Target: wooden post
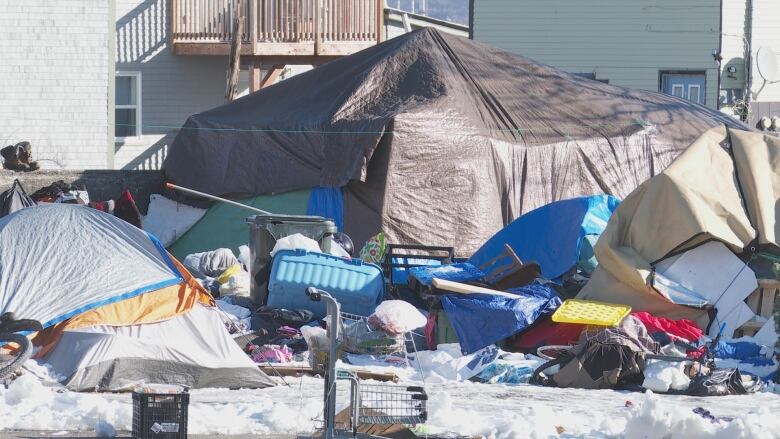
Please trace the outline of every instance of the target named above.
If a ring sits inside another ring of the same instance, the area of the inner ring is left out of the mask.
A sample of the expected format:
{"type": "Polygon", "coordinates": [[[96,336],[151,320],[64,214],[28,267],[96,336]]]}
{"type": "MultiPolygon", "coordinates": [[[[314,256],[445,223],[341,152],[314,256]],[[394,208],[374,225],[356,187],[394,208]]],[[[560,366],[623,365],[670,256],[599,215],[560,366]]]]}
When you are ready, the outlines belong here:
{"type": "Polygon", "coordinates": [[[257,53],[258,35],[258,0],[247,0],[250,1],[250,12],[249,17],[247,23],[250,27],[249,38],[250,36],[250,45],[252,48],[252,53],[253,55],[257,53]]]}
{"type": "Polygon", "coordinates": [[[314,44],[314,56],[319,55],[321,43],[320,25],[321,15],[321,0],[314,0],[314,31],[315,35],[314,44]]]}
{"type": "Polygon", "coordinates": [[[381,43],[384,39],[383,37],[384,31],[384,0],[376,0],[376,39],[377,43],[381,43]]]}
{"type": "Polygon", "coordinates": [[[169,25],[171,30],[170,35],[170,44],[173,49],[175,54],[175,47],[174,42],[178,33],[179,27],[178,23],[180,18],[178,15],[178,9],[177,5],[179,0],[171,0],[170,4],[169,19],[169,25]]]}
{"type": "MultiPolygon", "coordinates": [[[[243,17],[236,13],[234,20],[229,65],[227,75],[226,95],[225,96],[226,102],[230,102],[235,98],[237,91],[240,68],[241,36],[243,32],[243,17]]],[[[240,7],[240,1],[238,3],[240,7]]]]}
{"type": "Polygon", "coordinates": [[[250,93],[257,91],[261,88],[262,72],[259,66],[253,63],[249,69],[249,89],[250,93]]]}

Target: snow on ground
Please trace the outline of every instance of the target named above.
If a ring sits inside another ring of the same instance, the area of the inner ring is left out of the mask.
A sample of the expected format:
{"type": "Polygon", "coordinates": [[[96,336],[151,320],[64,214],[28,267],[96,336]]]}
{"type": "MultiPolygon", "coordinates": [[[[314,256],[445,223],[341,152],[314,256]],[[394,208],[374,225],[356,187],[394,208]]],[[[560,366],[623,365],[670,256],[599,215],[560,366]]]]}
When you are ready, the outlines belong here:
{"type": "MultiPolygon", "coordinates": [[[[647,394],[601,390],[557,389],[525,385],[480,384],[469,382],[426,383],[429,396],[429,421],[422,431],[432,435],[485,436],[491,438],[694,438],[780,438],[780,396],[769,391],[754,395],[704,398],[647,394]],[[693,412],[698,406],[708,410],[717,418],[732,418],[713,422],[693,412]]],[[[208,389],[192,391],[189,412],[189,433],[194,434],[283,434],[310,433],[320,425],[315,419],[321,419],[323,382],[320,378],[285,378],[288,384],[261,390],[240,390],[208,389]]],[[[130,394],[104,394],[67,392],[46,377],[46,370],[38,366],[13,382],[8,389],[0,388],[0,431],[8,429],[61,431],[66,430],[110,431],[109,426],[121,431],[130,431],[133,417],[130,394]]],[[[338,396],[341,406],[346,402],[346,389],[340,386],[338,396]]]]}

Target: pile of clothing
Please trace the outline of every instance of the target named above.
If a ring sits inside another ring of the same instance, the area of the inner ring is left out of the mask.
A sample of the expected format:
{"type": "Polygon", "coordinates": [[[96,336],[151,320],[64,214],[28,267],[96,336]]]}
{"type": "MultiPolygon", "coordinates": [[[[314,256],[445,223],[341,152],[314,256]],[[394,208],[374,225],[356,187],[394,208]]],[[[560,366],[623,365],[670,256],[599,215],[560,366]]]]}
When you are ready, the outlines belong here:
{"type": "Polygon", "coordinates": [[[42,188],[33,193],[30,198],[37,203],[60,203],[85,205],[90,207],[113,215],[139,228],[143,229],[142,216],[132,194],[128,189],[123,190],[117,200],[91,201],[87,188],[82,184],[70,183],[60,180],[42,188]]]}

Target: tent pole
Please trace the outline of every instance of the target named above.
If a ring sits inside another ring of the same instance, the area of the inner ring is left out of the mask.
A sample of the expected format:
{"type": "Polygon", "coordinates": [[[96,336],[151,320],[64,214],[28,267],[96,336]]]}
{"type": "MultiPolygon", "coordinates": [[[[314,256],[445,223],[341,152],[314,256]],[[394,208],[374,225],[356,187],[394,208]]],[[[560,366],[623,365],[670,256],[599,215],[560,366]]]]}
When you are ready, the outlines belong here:
{"type": "Polygon", "coordinates": [[[165,186],[169,189],[175,190],[193,195],[211,199],[217,201],[229,204],[264,215],[272,215],[271,212],[266,211],[244,204],[209,194],[175,185],[171,183],[166,183],[165,186]]]}

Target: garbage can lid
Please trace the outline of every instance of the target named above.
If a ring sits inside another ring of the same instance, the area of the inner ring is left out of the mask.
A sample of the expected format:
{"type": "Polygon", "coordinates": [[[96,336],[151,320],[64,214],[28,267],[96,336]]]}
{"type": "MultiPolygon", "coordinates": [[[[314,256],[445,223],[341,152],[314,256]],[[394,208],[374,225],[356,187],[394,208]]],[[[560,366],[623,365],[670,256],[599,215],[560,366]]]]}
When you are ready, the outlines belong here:
{"type": "Polygon", "coordinates": [[[333,223],[334,220],[318,216],[298,215],[257,215],[251,216],[246,219],[247,223],[254,224],[262,224],[282,222],[301,223],[323,223],[328,222],[333,223]]]}

